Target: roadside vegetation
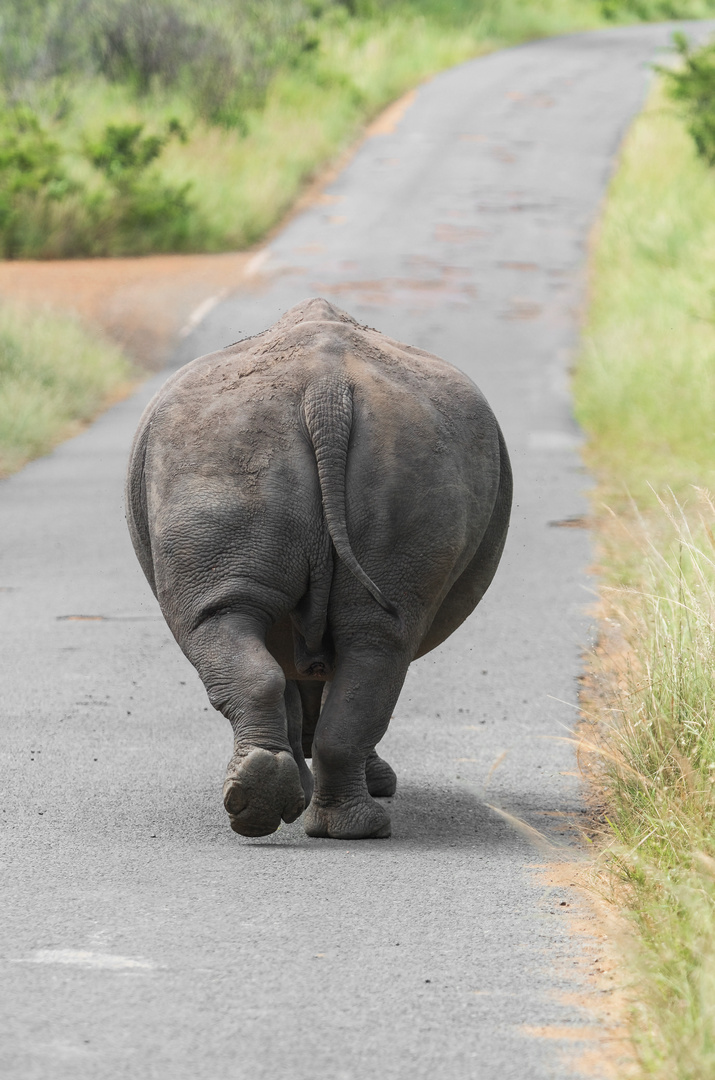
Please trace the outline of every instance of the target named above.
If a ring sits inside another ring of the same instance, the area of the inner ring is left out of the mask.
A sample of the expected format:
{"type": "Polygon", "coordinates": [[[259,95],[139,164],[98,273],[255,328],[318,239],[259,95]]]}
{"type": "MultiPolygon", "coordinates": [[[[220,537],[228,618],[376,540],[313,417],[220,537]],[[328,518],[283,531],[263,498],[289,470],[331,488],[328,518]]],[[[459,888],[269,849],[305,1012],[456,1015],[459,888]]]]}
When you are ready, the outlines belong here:
{"type": "Polygon", "coordinates": [[[210,5],[193,0],[4,0],[0,11],[0,258],[58,258],[182,251],[221,251],[245,248],[260,239],[291,206],[304,183],[344,149],[377,111],[431,74],[488,50],[544,35],[644,19],[704,16],[715,13],[715,0],[214,0],[210,5]]]}
{"type": "MultiPolygon", "coordinates": [[[[483,51],[538,36],[663,15],[664,5],[647,0],[635,7],[627,0],[347,0],[218,0],[210,5],[191,0],[6,0],[0,12],[0,93],[4,99],[0,120],[0,254],[7,258],[137,254],[165,251],[215,251],[243,248],[258,240],[289,208],[305,181],[350,143],[371,115],[423,79],[483,51]]],[[[672,0],[666,14],[706,14],[715,8],[715,0],[672,0]]]]}
{"type": "Polygon", "coordinates": [[[627,139],[594,244],[591,305],[582,353],[574,379],[577,414],[588,435],[587,461],[598,480],[593,512],[599,545],[601,640],[591,662],[591,677],[585,695],[585,746],[600,745],[606,786],[607,843],[604,854],[617,900],[629,910],[633,923],[633,1033],[643,1076],[667,1080],[705,1080],[715,1075],[715,504],[715,122],[715,47],[692,53],[680,39],[681,69],[663,76],[627,139]]]}
{"type": "Polygon", "coordinates": [[[3,305],[0,309],[0,475],[7,475],[35,457],[47,452],[60,441],[76,433],[102,409],[125,394],[137,374],[117,347],[80,325],[75,319],[33,309],[3,305]]]}

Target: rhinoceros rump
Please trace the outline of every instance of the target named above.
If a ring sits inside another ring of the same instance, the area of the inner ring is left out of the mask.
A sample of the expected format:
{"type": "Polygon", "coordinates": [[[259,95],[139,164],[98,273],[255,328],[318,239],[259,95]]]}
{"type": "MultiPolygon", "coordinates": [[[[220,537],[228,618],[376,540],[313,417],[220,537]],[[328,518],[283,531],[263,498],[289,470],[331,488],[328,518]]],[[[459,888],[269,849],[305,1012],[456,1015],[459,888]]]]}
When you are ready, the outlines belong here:
{"type": "Polygon", "coordinates": [[[344,839],[389,836],[390,816],[375,798],[395,793],[395,773],[374,751],[387,728],[410,662],[440,644],[473,610],[492,581],[507,533],[512,491],[509,460],[496,419],[475,384],[447,362],[369,330],[324,300],[313,298],[294,307],[266,332],[190,363],[171,377],[146,409],[133,444],[127,484],[128,523],[136,553],[175,639],[200,675],[212,704],[231,721],[235,743],[224,786],[224,802],[233,830],[248,836],[266,835],[302,814],[308,835],[344,839]]]}

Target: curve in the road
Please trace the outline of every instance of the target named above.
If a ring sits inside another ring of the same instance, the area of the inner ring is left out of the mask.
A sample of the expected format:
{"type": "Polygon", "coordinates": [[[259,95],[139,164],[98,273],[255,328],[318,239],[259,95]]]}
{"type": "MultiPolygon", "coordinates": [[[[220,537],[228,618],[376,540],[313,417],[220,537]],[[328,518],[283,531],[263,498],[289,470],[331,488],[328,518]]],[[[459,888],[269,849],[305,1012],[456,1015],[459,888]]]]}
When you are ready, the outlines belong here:
{"type": "Polygon", "coordinates": [[[394,130],[370,138],[317,204],[293,220],[270,245],[254,288],[225,300],[183,341],[177,363],[267,327],[293,302],[322,294],[368,324],[455,362],[483,388],[504,427],[517,477],[514,522],[499,576],[479,610],[451,640],[412,667],[383,749],[399,774],[391,841],[351,843],[309,840],[298,822],[263,840],[240,840],[227,828],[219,788],[231,745],[229,724],[208,708],[201,685],[170,637],[134,561],[123,522],[122,483],[128,446],[150,386],[103,417],[93,428],[0,486],[3,741],[2,1074],[8,1078],[247,1080],[357,1080],[378,1074],[383,1080],[553,1080],[581,1075],[564,1050],[582,1047],[589,1015],[572,1003],[592,942],[569,934],[574,889],[545,883],[531,868],[545,862],[485,801],[527,821],[578,856],[571,824],[585,811],[571,746],[553,739],[572,723],[581,650],[588,644],[588,535],[557,524],[584,515],[586,479],[578,457],[579,435],[571,417],[567,378],[575,347],[587,240],[623,131],[644,97],[650,60],[673,28],[645,26],[540,42],[482,58],[441,75],[422,88],[394,130]]]}

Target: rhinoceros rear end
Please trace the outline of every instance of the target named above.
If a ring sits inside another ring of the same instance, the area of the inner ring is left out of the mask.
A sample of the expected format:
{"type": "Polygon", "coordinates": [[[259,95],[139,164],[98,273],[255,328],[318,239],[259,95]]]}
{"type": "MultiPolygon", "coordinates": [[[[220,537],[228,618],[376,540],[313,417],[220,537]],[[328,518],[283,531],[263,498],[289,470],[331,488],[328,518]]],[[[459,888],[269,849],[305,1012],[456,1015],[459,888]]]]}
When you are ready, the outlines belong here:
{"type": "Polygon", "coordinates": [[[511,503],[511,472],[503,438],[488,404],[471,380],[445,361],[365,328],[323,299],[301,302],[265,333],[194,361],[172,376],[147,408],[134,441],[127,480],[127,518],[136,553],[175,638],[202,678],[212,705],[230,719],[235,745],[224,785],[224,801],[233,830],[247,836],[265,835],[302,814],[308,835],[343,839],[390,836],[389,816],[375,798],[395,793],[395,774],[374,750],[385,732],[411,661],[441,643],[474,609],[494,577],[506,537],[511,503]]]}

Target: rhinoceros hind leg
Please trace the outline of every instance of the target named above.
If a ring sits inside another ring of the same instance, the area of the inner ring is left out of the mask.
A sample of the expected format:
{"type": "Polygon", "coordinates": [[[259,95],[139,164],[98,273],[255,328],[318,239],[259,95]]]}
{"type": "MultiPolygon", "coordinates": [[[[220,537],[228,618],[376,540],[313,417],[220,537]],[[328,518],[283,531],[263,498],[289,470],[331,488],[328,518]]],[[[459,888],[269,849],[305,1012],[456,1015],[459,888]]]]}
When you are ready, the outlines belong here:
{"type": "Polygon", "coordinates": [[[394,786],[394,773],[377,755],[374,748],[384,735],[401,689],[409,662],[408,647],[397,649],[388,636],[382,641],[376,634],[374,640],[358,648],[343,650],[321,711],[312,746],[315,789],[312,800],[303,818],[304,827],[310,836],[340,839],[385,838],[390,836],[390,819],[386,808],[375,801],[368,786],[368,762],[371,770],[377,762],[382,783],[380,793],[386,790],[385,780],[391,776],[394,786]]]}
{"type": "MultiPolygon", "coordinates": [[[[307,800],[288,733],[289,723],[295,740],[299,744],[299,703],[295,687],[288,687],[282,669],[265,645],[266,627],[253,613],[237,610],[206,617],[181,643],[185,653],[197,669],[213,705],[230,720],[234,735],[234,754],[228,766],[223,792],[225,806],[235,832],[248,836],[262,836],[276,831],[281,821],[292,822],[302,813],[307,800]]],[[[302,761],[307,783],[309,771],[302,761]]]]}
{"type": "Polygon", "coordinates": [[[366,763],[366,777],[368,792],[374,798],[388,798],[394,796],[397,785],[397,777],[392,767],[373,750],[368,756],[366,763]]]}
{"type": "Polygon", "coordinates": [[[223,789],[224,806],[229,815],[231,827],[234,831],[245,836],[261,836],[271,834],[277,830],[282,820],[292,822],[301,814],[305,806],[305,797],[298,767],[292,754],[284,751],[276,753],[255,746],[249,752],[234,756],[229,763],[223,789]]]}

